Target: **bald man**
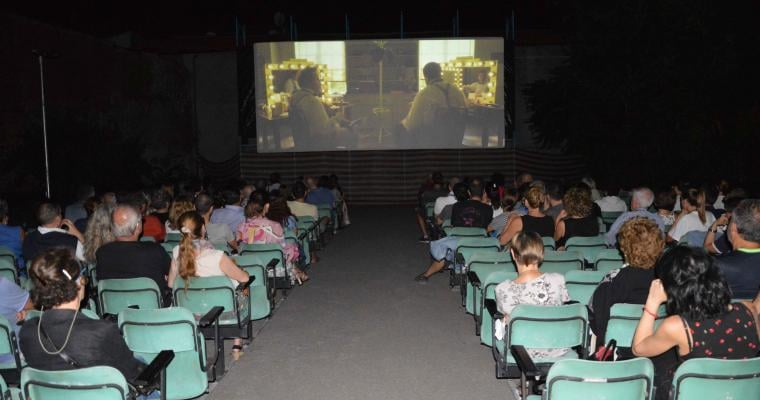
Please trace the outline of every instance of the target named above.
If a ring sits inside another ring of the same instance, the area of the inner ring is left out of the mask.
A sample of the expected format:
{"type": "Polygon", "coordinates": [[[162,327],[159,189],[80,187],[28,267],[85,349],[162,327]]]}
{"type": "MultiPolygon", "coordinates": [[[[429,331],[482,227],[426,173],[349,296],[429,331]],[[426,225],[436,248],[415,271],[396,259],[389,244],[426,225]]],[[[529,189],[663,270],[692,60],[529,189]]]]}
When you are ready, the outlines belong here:
{"type": "Polygon", "coordinates": [[[141,214],[134,208],[127,205],[118,205],[112,213],[111,229],[115,237],[115,241],[101,246],[96,253],[98,279],[119,279],[145,277],[154,280],[165,297],[170,291],[167,284],[167,277],[171,260],[168,254],[159,244],[152,242],[140,242],[139,238],[142,232],[141,214]]]}

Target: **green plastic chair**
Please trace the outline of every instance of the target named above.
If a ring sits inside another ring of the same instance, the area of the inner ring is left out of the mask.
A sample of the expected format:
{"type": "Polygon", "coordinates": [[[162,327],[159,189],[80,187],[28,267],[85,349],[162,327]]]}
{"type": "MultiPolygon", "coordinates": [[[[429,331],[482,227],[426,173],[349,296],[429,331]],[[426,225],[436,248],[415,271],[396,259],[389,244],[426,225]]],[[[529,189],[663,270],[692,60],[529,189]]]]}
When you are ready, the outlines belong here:
{"type": "Polygon", "coordinates": [[[23,400],[20,393],[20,389],[16,388],[9,388],[4,379],[0,375],[0,400],[23,400]]]}
{"type": "Polygon", "coordinates": [[[760,399],[760,356],[751,359],[739,360],[727,360],[704,358],[687,360],[679,366],[675,373],[672,383],[673,400],[708,399],[760,399]]]}
{"type": "Polygon", "coordinates": [[[589,237],[572,237],[567,240],[564,248],[569,251],[577,251],[583,254],[584,258],[587,262],[592,263],[597,259],[597,255],[603,250],[607,249],[606,238],[600,235],[599,236],[589,237]]]}
{"type": "Polygon", "coordinates": [[[215,249],[223,252],[227,255],[229,256],[231,252],[231,250],[228,244],[226,243],[213,243],[215,249]]]}
{"type": "Polygon", "coordinates": [[[5,246],[0,246],[0,262],[4,261],[2,260],[7,260],[11,265],[15,266],[17,263],[16,256],[15,258],[15,253],[9,248],[5,246]]]}
{"type": "Polygon", "coordinates": [[[161,292],[157,284],[151,278],[139,277],[141,278],[119,279],[105,279],[98,282],[98,302],[100,309],[100,315],[111,314],[116,315],[123,310],[136,306],[140,309],[145,310],[161,308],[162,304],[162,297],[161,292]]]}
{"type": "Polygon", "coordinates": [[[334,228],[333,209],[330,205],[322,204],[317,205],[318,215],[320,223],[319,228],[321,233],[328,231],[328,228],[334,228]]]}
{"type": "Polygon", "coordinates": [[[165,237],[164,242],[165,243],[179,244],[182,238],[181,233],[175,232],[168,232],[165,237]]]}
{"type": "Polygon", "coordinates": [[[318,246],[320,239],[319,235],[320,233],[318,228],[317,230],[317,224],[313,217],[309,216],[299,216],[297,222],[297,227],[299,231],[304,231],[308,232],[308,241],[314,246],[318,246]]]}
{"type": "Polygon", "coordinates": [[[577,251],[567,251],[545,251],[543,263],[541,264],[540,269],[543,272],[552,272],[564,274],[568,271],[575,270],[584,270],[584,259],[582,254],[577,251]]]}
{"type": "MultiPolygon", "coordinates": [[[[224,339],[239,338],[252,339],[252,328],[250,320],[250,300],[239,304],[232,281],[227,276],[214,276],[212,277],[194,277],[189,280],[188,287],[184,287],[184,281],[180,276],[175,280],[173,285],[174,305],[186,308],[198,318],[208,313],[213,307],[218,306],[222,307],[224,311],[219,318],[220,333],[224,339]]],[[[208,337],[218,338],[212,329],[202,328],[203,333],[208,337]]]]}
{"type": "Polygon", "coordinates": [[[18,284],[20,283],[17,269],[14,263],[10,262],[8,258],[4,258],[0,257],[0,277],[4,277],[10,281],[14,282],[14,283],[18,284]]]}
{"type": "MultiPolygon", "coordinates": [[[[615,339],[618,347],[627,348],[631,347],[634,334],[639,321],[643,313],[643,309],[644,305],[640,304],[619,303],[613,305],[610,309],[610,314],[605,335],[605,339],[608,343],[611,339],[615,339]]],[[[662,320],[665,316],[665,307],[661,306],[658,310],[658,317],[655,321],[655,327],[659,326],[662,320]]]]}
{"type": "Polygon", "coordinates": [[[15,385],[20,382],[20,374],[25,365],[21,358],[20,349],[15,332],[7,319],[0,315],[0,354],[11,354],[14,359],[8,362],[0,363],[0,372],[7,382],[15,385]]]}
{"type": "Polygon", "coordinates": [[[237,265],[244,270],[251,276],[255,278],[254,282],[250,285],[251,319],[256,320],[270,316],[273,308],[273,300],[272,302],[273,293],[272,289],[264,261],[260,255],[250,254],[242,255],[233,258],[237,265]]]}
{"type": "Polygon", "coordinates": [[[601,217],[604,224],[606,225],[607,229],[616,221],[619,216],[623,214],[623,212],[608,212],[602,211],[601,213],[601,217]]]}
{"type": "Polygon", "coordinates": [[[455,261],[453,267],[450,271],[450,286],[459,285],[461,298],[463,307],[466,304],[467,268],[473,255],[480,252],[498,252],[500,248],[498,239],[491,237],[464,237],[458,239],[454,256],[455,261]]]}
{"type": "Polygon", "coordinates": [[[273,278],[274,284],[271,286],[277,289],[287,290],[292,288],[289,274],[285,265],[285,256],[282,248],[279,244],[273,243],[268,244],[243,244],[240,249],[240,255],[249,255],[257,258],[260,265],[267,265],[273,258],[278,260],[277,268],[283,268],[280,270],[284,271],[284,275],[277,275],[276,271],[268,271],[273,278]]]}
{"type": "MultiPolygon", "coordinates": [[[[514,266],[509,252],[494,252],[486,251],[484,252],[475,252],[471,257],[467,265],[468,275],[473,274],[477,277],[477,282],[484,282],[488,274],[495,271],[514,271],[514,266]]],[[[482,300],[482,289],[479,283],[476,289],[472,281],[468,279],[465,290],[466,294],[465,305],[465,309],[468,314],[475,315],[481,304],[482,300]]]]}
{"type": "Polygon", "coordinates": [[[425,211],[427,219],[431,220],[432,221],[435,216],[434,211],[435,202],[430,202],[425,204],[425,211]]]}
{"type": "Polygon", "coordinates": [[[166,243],[161,243],[161,245],[164,249],[169,255],[171,258],[173,255],[173,250],[178,244],[178,242],[164,242],[166,243]]]}
{"type": "Polygon", "coordinates": [[[605,362],[582,360],[560,360],[553,364],[548,373],[543,396],[529,396],[527,400],[559,400],[647,400],[653,398],[654,380],[654,368],[652,362],[646,358],[636,358],[625,361],[605,362]]]}
{"type": "Polygon", "coordinates": [[[556,249],[556,243],[553,237],[542,237],[542,239],[545,251],[548,250],[552,250],[552,251],[556,249]]]}
{"type": "Polygon", "coordinates": [[[129,392],[127,383],[123,375],[116,368],[104,366],[99,366],[72,370],[56,371],[44,371],[28,367],[21,372],[21,389],[25,398],[32,400],[58,400],[65,399],[88,400],[125,400],[129,392]]]}
{"type": "Polygon", "coordinates": [[[155,238],[152,236],[141,236],[139,240],[142,242],[156,242],[155,238]]]}
{"type": "Polygon", "coordinates": [[[206,392],[208,385],[205,338],[198,328],[195,318],[189,310],[179,307],[150,310],[142,310],[126,309],[118,315],[118,326],[128,347],[138,356],[149,362],[153,360],[161,350],[173,350],[175,356],[166,371],[166,399],[188,399],[198,397],[206,392]]]}
{"type": "Polygon", "coordinates": [[[604,272],[592,271],[574,271],[568,271],[565,275],[566,286],[571,299],[585,305],[587,305],[598,285],[605,276],[604,272]]]}
{"type": "Polygon", "coordinates": [[[608,273],[613,270],[621,268],[624,263],[623,255],[621,253],[618,249],[606,249],[599,252],[594,262],[594,269],[598,271],[608,273]]]}
{"type": "Polygon", "coordinates": [[[493,345],[493,320],[491,316],[488,312],[484,312],[485,300],[495,300],[495,287],[502,282],[516,279],[517,275],[517,271],[511,271],[499,271],[490,273],[482,283],[482,300],[479,307],[480,308],[477,312],[480,318],[479,332],[481,343],[489,347],[493,345]]]}
{"type": "Polygon", "coordinates": [[[483,238],[487,237],[486,229],[482,228],[474,227],[451,227],[449,231],[447,232],[447,236],[451,236],[461,238],[483,238]]]}
{"type": "Polygon", "coordinates": [[[520,345],[528,349],[571,348],[577,351],[570,350],[560,357],[533,359],[535,366],[545,374],[554,362],[564,359],[577,359],[580,355],[586,353],[588,338],[588,314],[586,306],[582,304],[575,304],[556,306],[544,306],[521,304],[515,307],[510,314],[506,329],[504,340],[493,339],[492,351],[496,360],[496,368],[497,378],[515,378],[520,377],[520,371],[509,349],[513,345],[520,345]]]}

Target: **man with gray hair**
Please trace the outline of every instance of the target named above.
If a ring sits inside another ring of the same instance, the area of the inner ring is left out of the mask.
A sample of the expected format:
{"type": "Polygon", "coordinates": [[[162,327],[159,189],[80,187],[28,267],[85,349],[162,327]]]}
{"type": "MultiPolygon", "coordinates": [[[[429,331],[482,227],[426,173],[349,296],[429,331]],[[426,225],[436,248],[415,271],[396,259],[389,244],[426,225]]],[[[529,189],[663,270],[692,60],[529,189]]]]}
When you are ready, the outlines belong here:
{"type": "Polygon", "coordinates": [[[727,232],[734,251],[716,258],[716,262],[730,286],[733,299],[751,299],[756,297],[760,288],[760,199],[745,199],[733,210],[727,232]]]}
{"type": "Polygon", "coordinates": [[[632,190],[631,206],[631,210],[620,215],[612,225],[606,235],[606,241],[611,246],[615,246],[617,242],[617,235],[624,223],[633,218],[640,217],[648,218],[656,222],[660,230],[664,232],[664,223],[661,217],[657,214],[648,211],[648,209],[654,201],[654,194],[651,189],[644,187],[639,187],[632,190]]]}
{"type": "Polygon", "coordinates": [[[98,279],[120,279],[144,277],[149,278],[155,281],[165,298],[170,291],[167,284],[167,278],[171,260],[167,252],[158,243],[138,241],[142,231],[142,224],[140,212],[128,205],[119,205],[113,210],[111,220],[111,228],[116,241],[101,246],[96,253],[97,271],[98,279]]]}

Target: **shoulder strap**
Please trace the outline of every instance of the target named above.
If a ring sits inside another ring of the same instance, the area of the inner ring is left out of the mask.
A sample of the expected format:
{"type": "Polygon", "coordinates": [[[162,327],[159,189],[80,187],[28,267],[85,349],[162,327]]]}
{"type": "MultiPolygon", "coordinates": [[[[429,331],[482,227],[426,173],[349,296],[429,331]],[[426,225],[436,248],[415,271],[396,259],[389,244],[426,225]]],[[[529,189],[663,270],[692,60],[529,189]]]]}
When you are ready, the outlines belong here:
{"type": "Polygon", "coordinates": [[[446,100],[447,108],[451,108],[449,98],[449,87],[447,84],[446,89],[444,89],[439,85],[437,85],[438,82],[435,83],[432,84],[432,85],[440,90],[444,93],[446,100]]]}
{"type": "MultiPolygon", "coordinates": [[[[49,346],[56,351],[58,351],[57,348],[50,338],[45,330],[42,326],[41,322],[39,322],[40,334],[40,339],[45,341],[46,346],[49,346]]],[[[64,351],[60,350],[58,354],[65,362],[73,368],[76,369],[80,368],[80,365],[70,356],[64,351]]]]}
{"type": "Polygon", "coordinates": [[[684,327],[685,333],[687,338],[689,349],[689,353],[691,353],[693,345],[692,341],[692,337],[690,333],[688,325],[686,321],[683,317],[679,316],[681,320],[684,327]]]}

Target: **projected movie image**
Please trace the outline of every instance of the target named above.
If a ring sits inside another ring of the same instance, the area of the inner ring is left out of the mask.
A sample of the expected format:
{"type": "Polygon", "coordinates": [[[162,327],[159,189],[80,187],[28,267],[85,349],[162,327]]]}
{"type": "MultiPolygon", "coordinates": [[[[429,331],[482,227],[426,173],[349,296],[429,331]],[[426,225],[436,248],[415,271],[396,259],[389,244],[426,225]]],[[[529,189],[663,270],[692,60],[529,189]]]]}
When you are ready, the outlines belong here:
{"type": "Polygon", "coordinates": [[[504,146],[506,113],[505,109],[503,43],[502,38],[480,38],[476,39],[380,40],[257,43],[254,48],[257,146],[259,152],[290,152],[358,150],[494,148],[504,146]]]}

